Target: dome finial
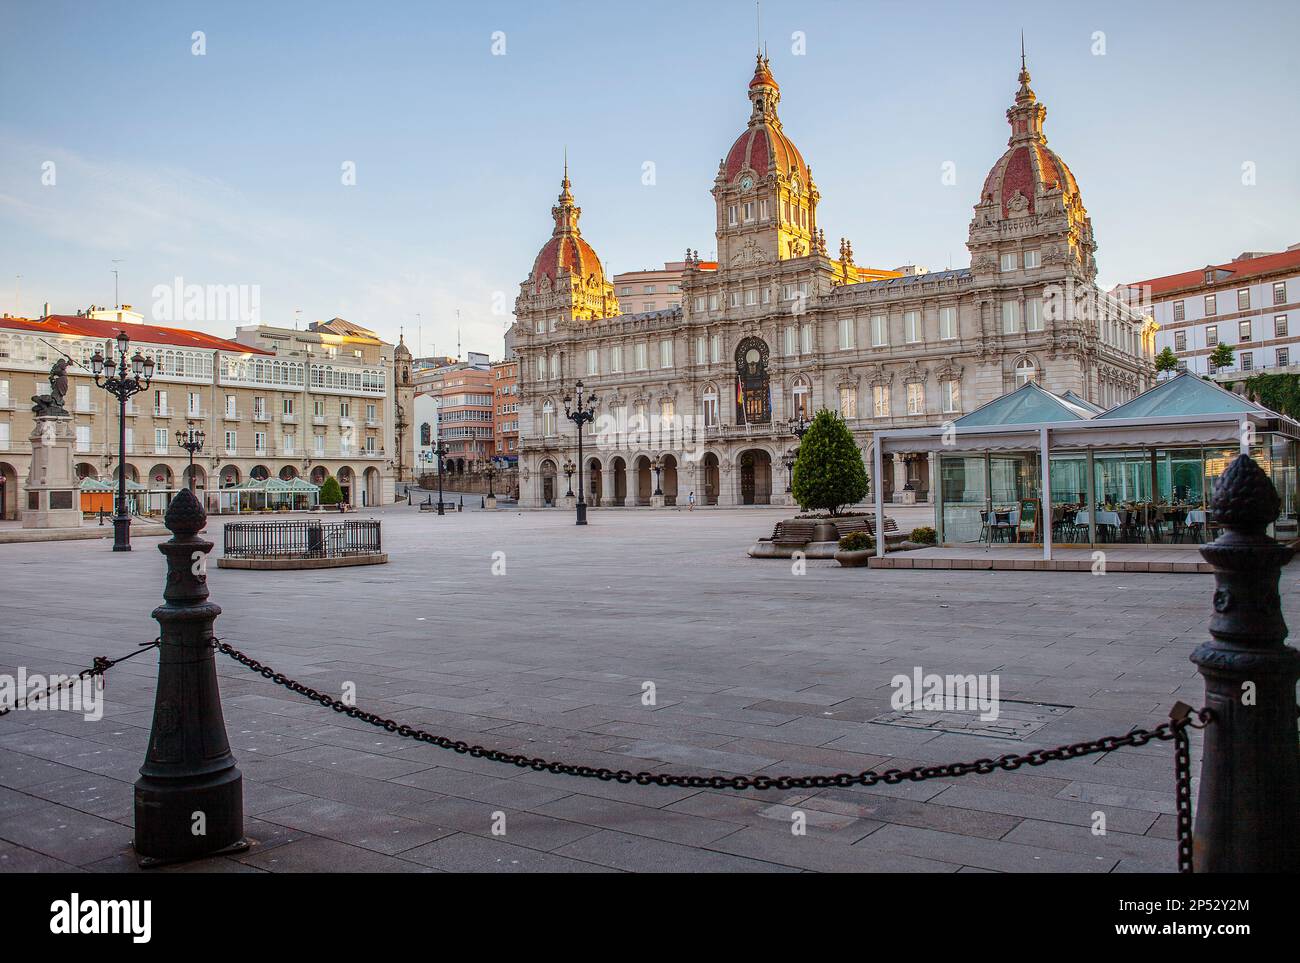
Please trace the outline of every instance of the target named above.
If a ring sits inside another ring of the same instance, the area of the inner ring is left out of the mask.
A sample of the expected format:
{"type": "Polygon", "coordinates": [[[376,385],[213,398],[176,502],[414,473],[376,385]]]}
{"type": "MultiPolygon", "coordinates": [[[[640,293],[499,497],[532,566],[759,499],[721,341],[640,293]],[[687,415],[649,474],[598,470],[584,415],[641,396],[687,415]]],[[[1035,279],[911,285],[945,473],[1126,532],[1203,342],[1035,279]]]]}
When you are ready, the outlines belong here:
{"type": "Polygon", "coordinates": [[[1021,34],[1021,69],[1018,76],[1020,86],[1014,101],[1019,105],[1032,103],[1036,100],[1036,96],[1029,85],[1031,79],[1027,67],[1024,38],[1024,33],[1022,29],[1021,34]]]}

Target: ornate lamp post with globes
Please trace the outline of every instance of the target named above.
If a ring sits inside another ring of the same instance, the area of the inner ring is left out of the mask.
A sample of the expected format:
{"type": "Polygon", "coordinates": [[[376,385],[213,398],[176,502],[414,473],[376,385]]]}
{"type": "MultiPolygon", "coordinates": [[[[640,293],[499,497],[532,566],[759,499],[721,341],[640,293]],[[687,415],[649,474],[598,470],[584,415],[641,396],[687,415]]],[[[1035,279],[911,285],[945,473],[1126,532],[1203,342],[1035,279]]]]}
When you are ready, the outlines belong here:
{"type": "Polygon", "coordinates": [[[575,383],[576,400],[567,393],[563,399],[566,417],[575,423],[577,429],[578,447],[578,487],[575,525],[587,525],[582,472],[583,456],[583,427],[594,420],[594,410],[597,400],[595,394],[591,394],[584,400],[584,383],[580,380],[575,383]]]}
{"type": "Polygon", "coordinates": [[[565,497],[571,498],[574,497],[572,482],[572,477],[577,467],[571,459],[566,459],[562,469],[566,475],[568,489],[565,497]]]}
{"type": "Polygon", "coordinates": [[[191,426],[186,429],[176,431],[177,446],[189,453],[188,487],[191,492],[195,492],[194,455],[202,450],[206,434],[200,429],[196,429],[191,426]]]}
{"type": "Polygon", "coordinates": [[[130,516],[127,510],[125,464],[126,418],[126,403],[129,397],[148,389],[156,366],[152,358],[143,356],[138,349],[127,361],[130,340],[125,331],[119,331],[116,340],[118,354],[116,361],[109,346],[107,354],[97,349],[91,360],[95,383],[119,400],[119,477],[117,509],[113,519],[114,531],[113,551],[130,551],[130,516]]]}
{"type": "Polygon", "coordinates": [[[432,454],[436,460],[439,496],[436,513],[440,516],[445,515],[443,504],[443,461],[449,450],[444,441],[438,438],[432,449],[432,454]]]}

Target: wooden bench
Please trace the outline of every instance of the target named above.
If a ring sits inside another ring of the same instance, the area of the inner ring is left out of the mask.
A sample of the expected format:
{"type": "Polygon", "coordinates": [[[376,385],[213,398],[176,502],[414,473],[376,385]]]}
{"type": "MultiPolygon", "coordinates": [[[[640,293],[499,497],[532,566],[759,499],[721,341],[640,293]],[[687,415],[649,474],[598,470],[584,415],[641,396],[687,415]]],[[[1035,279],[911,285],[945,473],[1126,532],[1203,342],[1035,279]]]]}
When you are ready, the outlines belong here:
{"type": "Polygon", "coordinates": [[[774,529],[772,539],[773,544],[785,546],[803,546],[812,540],[816,524],[816,520],[800,519],[791,519],[777,523],[774,529]]]}
{"type": "MultiPolygon", "coordinates": [[[[884,528],[885,540],[887,544],[906,540],[907,534],[899,530],[895,519],[887,516],[884,519],[884,528]]],[[[874,529],[874,518],[867,517],[863,520],[866,522],[866,530],[874,538],[876,537],[874,529]]]]}

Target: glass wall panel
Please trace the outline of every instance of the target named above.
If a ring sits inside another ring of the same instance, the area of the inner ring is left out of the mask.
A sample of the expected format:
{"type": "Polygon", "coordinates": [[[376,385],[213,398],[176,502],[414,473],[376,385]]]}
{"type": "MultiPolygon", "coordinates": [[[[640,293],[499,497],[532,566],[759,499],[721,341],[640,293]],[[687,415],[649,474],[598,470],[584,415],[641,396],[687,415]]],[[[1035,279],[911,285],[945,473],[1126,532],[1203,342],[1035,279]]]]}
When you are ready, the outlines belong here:
{"type": "Polygon", "coordinates": [[[947,543],[979,542],[985,533],[982,516],[986,515],[988,500],[986,455],[943,455],[940,461],[940,477],[942,504],[943,541],[947,543]]]}
{"type": "Polygon", "coordinates": [[[1149,529],[1150,540],[1157,543],[1172,544],[1199,541],[1203,536],[1205,529],[1203,523],[1205,503],[1202,450],[1198,448],[1185,449],[1159,449],[1155,451],[1155,468],[1156,490],[1149,529]]]}
{"type": "Polygon", "coordinates": [[[1203,496],[1206,510],[1193,518],[1189,518],[1189,526],[1195,541],[1202,542],[1214,541],[1222,531],[1209,508],[1209,504],[1213,497],[1215,483],[1240,452],[1239,446],[1209,448],[1203,449],[1203,496]]]}
{"type": "Polygon", "coordinates": [[[1078,513],[1087,508],[1087,454],[1081,452],[1076,454],[1051,454],[1050,459],[1050,473],[1053,541],[1058,543],[1088,542],[1089,533],[1086,522],[1081,526],[1077,524],[1078,513]]]}
{"type": "Polygon", "coordinates": [[[1150,456],[1145,450],[1131,451],[1099,451],[1094,454],[1094,489],[1097,535],[1099,541],[1147,542],[1150,537],[1149,527],[1152,494],[1151,487],[1152,464],[1150,456]]]}
{"type": "Polygon", "coordinates": [[[987,536],[991,541],[1016,542],[1031,542],[1041,540],[1041,525],[1035,525],[1035,534],[1019,533],[1021,499],[1039,499],[1041,487],[1040,459],[1037,452],[990,455],[990,497],[991,503],[990,530],[987,536]]]}
{"type": "Polygon", "coordinates": [[[1282,502],[1282,513],[1276,525],[1276,538],[1296,538],[1298,526],[1296,481],[1296,442],[1279,434],[1270,434],[1263,437],[1269,446],[1271,457],[1271,476],[1282,502]]]}

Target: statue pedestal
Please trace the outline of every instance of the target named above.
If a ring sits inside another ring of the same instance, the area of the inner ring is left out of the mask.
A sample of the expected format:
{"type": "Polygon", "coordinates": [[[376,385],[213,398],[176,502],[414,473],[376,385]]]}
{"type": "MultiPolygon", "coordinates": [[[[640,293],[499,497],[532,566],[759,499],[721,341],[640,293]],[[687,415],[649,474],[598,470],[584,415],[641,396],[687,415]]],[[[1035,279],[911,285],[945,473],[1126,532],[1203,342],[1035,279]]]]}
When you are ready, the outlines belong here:
{"type": "Polygon", "coordinates": [[[564,495],[561,499],[564,508],[569,509],[574,509],[576,505],[576,495],[564,495]]]}
{"type": "Polygon", "coordinates": [[[37,415],[30,438],[32,455],[24,502],[21,508],[22,528],[27,529],[80,528],[82,524],[79,485],[74,468],[74,447],[75,435],[71,415],[37,415]]]}
{"type": "Polygon", "coordinates": [[[497,500],[495,496],[486,496],[484,503],[485,510],[495,510],[497,507],[497,500]]]}
{"type": "Polygon", "coordinates": [[[650,503],[652,508],[665,508],[665,496],[661,495],[652,495],[650,503]]]}
{"type": "Polygon", "coordinates": [[[908,505],[912,505],[916,504],[916,494],[914,490],[895,490],[892,495],[892,502],[895,504],[908,505]]]}

